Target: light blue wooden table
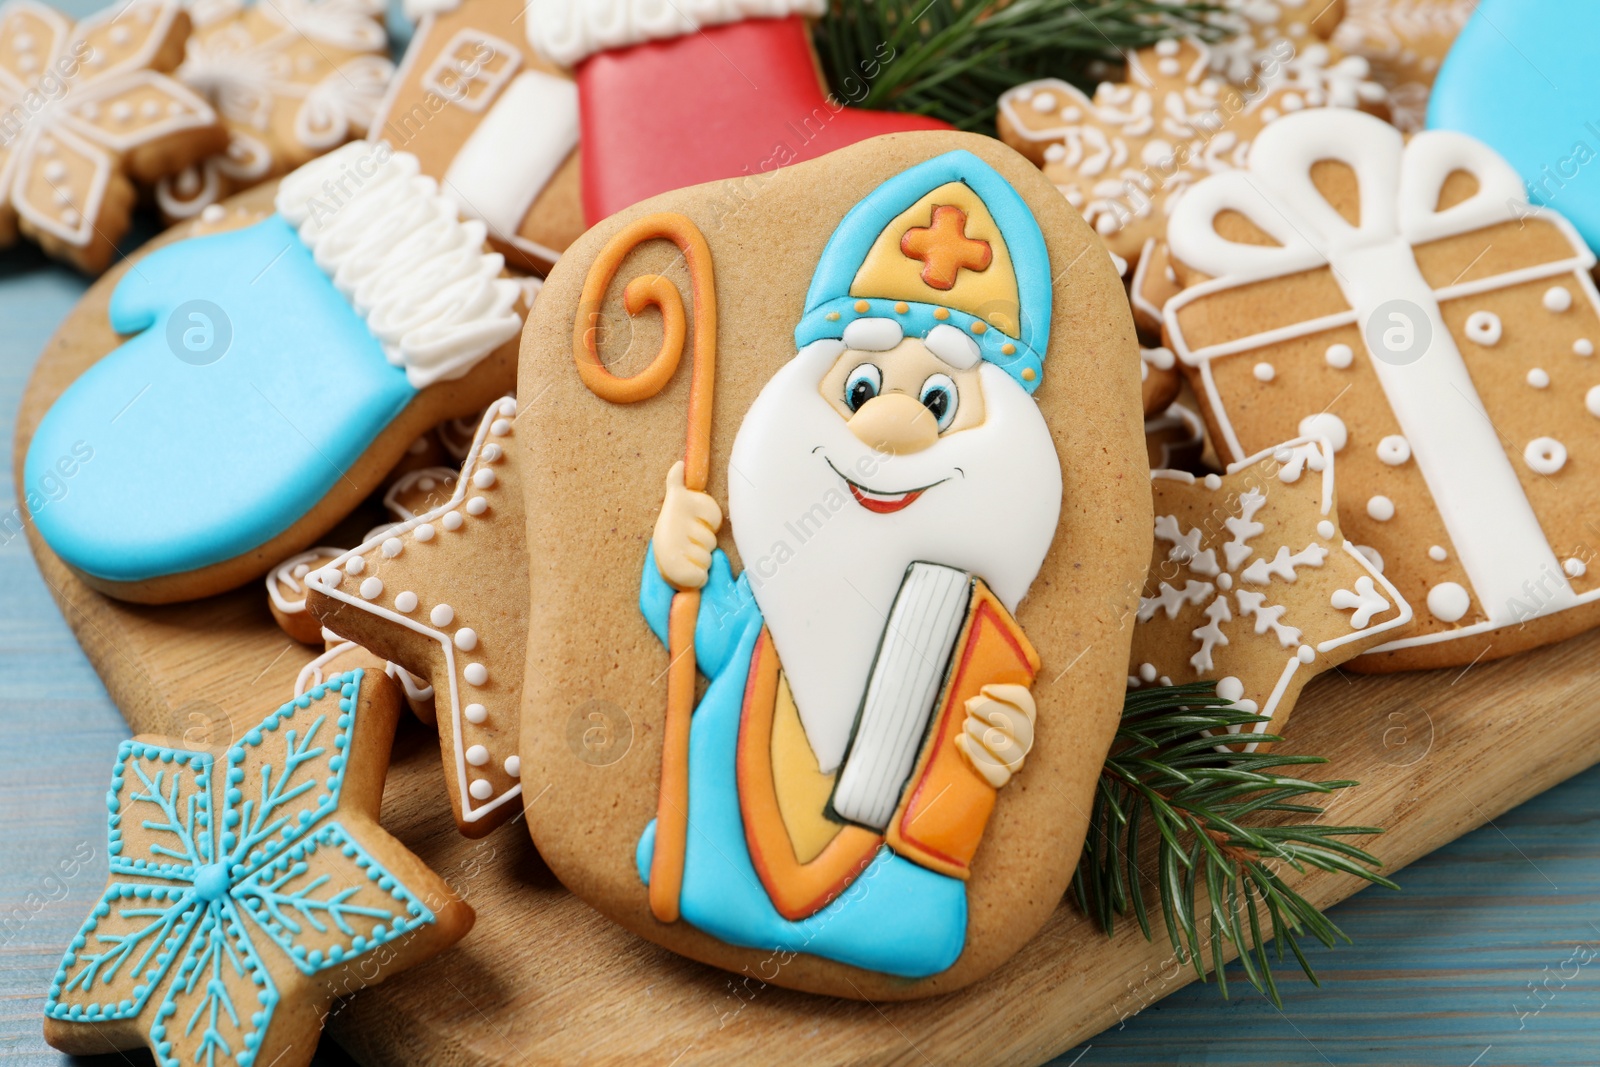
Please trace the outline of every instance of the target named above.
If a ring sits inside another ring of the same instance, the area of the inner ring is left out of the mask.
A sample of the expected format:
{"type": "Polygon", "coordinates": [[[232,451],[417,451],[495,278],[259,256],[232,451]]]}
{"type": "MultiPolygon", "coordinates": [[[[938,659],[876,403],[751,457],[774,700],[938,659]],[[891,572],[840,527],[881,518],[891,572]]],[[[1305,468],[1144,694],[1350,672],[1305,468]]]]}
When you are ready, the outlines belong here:
{"type": "MultiPolygon", "coordinates": [[[[1339,1065],[1472,1067],[1600,1064],[1600,777],[1598,769],[1570,781],[1400,873],[1403,892],[1366,891],[1331,912],[1357,944],[1310,954],[1324,983],[1318,991],[1289,967],[1279,972],[1286,1005],[1281,1012],[1247,987],[1235,965],[1233,1000],[1223,1002],[1212,985],[1192,985],[1057,1060],[1061,1065],[1339,1065]]],[[[44,1046],[40,1028],[42,998],[60,955],[105,882],[106,871],[104,795],[116,746],[129,732],[61,618],[22,539],[0,535],[0,1065],[149,1063],[143,1054],[73,1062],[44,1046]]],[[[15,506],[10,440],[23,386],[43,345],[86,286],[84,280],[23,246],[0,256],[0,511],[15,506]]],[[[318,1064],[349,1062],[326,1041],[318,1064]]],[[[91,0],[61,4],[79,15],[97,5],[91,0]]]]}

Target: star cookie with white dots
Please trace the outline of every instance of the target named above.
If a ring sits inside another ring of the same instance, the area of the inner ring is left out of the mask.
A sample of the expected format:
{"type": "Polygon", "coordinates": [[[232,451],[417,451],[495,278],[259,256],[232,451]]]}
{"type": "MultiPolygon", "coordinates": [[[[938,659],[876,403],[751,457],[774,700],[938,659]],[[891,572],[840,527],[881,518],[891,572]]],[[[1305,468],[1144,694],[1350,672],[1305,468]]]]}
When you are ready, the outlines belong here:
{"type": "Polygon", "coordinates": [[[521,772],[518,750],[521,682],[524,663],[528,570],[517,450],[509,446],[514,431],[515,401],[507,397],[486,411],[449,499],[437,508],[382,530],[362,545],[306,576],[309,611],[329,630],[412,672],[433,688],[447,787],[458,829],[466,836],[482,836],[520,810],[521,772]]]}

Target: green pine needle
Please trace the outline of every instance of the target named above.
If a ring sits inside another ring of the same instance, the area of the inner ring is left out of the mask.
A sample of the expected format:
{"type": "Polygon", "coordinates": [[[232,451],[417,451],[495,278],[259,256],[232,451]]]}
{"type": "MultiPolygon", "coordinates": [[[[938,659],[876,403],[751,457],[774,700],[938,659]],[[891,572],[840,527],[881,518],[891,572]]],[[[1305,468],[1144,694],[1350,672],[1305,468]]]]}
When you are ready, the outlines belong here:
{"type": "MultiPolygon", "coordinates": [[[[1111,936],[1117,919],[1131,912],[1146,940],[1153,937],[1146,895],[1154,881],[1165,929],[1179,962],[1189,962],[1202,982],[1215,973],[1221,993],[1228,996],[1222,959],[1228,942],[1235,946],[1249,983],[1281,1007],[1266,943],[1270,939],[1281,962],[1287,945],[1312,983],[1318,980],[1296,941],[1307,934],[1329,947],[1350,938],[1284,881],[1281,872],[1314,869],[1351,874],[1394,890],[1399,887],[1376,872],[1382,861],[1342,839],[1381,833],[1376,827],[1322,825],[1314,821],[1323,808],[1298,801],[1310,795],[1331,795],[1354,781],[1308,781],[1283,770],[1325,763],[1323,757],[1216,750],[1217,739],[1198,735],[1201,729],[1221,733],[1267,721],[1217,697],[1212,683],[1129,691],[1112,751],[1101,773],[1086,841],[1073,882],[1079,905],[1111,936]]],[[[1278,741],[1275,735],[1251,735],[1255,741],[1278,741]]]]}
{"type": "Polygon", "coordinates": [[[1193,35],[1213,40],[1218,32],[1209,22],[1218,6],[1198,0],[831,0],[829,14],[818,22],[814,39],[828,80],[839,100],[849,105],[930,115],[967,130],[992,130],[998,97],[1009,88],[1033,79],[1055,76],[1091,90],[1095,65],[1124,63],[1126,52],[1169,38],[1193,35]]]}

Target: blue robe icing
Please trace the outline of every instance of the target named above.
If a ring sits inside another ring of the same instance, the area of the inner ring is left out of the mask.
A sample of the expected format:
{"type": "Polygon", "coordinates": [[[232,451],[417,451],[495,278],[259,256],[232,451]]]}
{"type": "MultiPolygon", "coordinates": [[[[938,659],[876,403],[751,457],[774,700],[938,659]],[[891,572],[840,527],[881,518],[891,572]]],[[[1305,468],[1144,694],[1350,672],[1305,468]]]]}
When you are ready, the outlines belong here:
{"type": "Polygon", "coordinates": [[[30,444],[23,479],[40,533],[63,561],[107,581],[133,582],[190,571],[244,554],[284,532],[321,500],[416,393],[402,368],[391,365],[366,325],[318,266],[287,221],[275,215],[245,229],[184,240],[158,250],[134,265],[113,291],[108,316],[116,332],[134,335],[77,379],[48,411],[30,444]]]}
{"type": "MultiPolygon", "coordinates": [[[[929,977],[950,968],[963,949],[967,917],[965,883],[916,865],[884,847],[850,887],[821,911],[799,922],[785,920],[773,907],[748,855],[737,790],[736,755],[739,724],[751,657],[764,622],[744,576],[734,579],[725,553],[717,549],[702,596],[694,642],[699,667],[710,683],[692,718],[689,746],[689,806],[685,864],[680,904],[682,919],[725,942],[749,948],[816,955],[869,970],[909,978],[929,977]]],[[[665,646],[673,590],[660,576],[652,550],[646,553],[639,604],[649,626],[665,646]]],[[[640,878],[648,884],[656,828],[653,820],[641,835],[636,855],[640,878]]]]}

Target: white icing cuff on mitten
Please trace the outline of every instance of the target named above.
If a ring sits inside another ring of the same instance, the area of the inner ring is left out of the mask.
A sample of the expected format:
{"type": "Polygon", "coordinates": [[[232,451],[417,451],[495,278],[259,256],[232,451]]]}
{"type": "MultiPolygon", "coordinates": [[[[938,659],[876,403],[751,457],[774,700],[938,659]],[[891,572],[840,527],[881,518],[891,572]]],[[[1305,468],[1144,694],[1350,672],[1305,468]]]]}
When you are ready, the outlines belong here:
{"type": "Polygon", "coordinates": [[[710,26],[754,18],[778,18],[796,14],[818,17],[826,11],[827,0],[529,0],[527,28],[529,43],[548,60],[568,68],[597,52],[680,36],[710,26]]]}
{"type": "Polygon", "coordinates": [[[283,179],[276,196],[276,210],[298,230],[299,237],[382,346],[391,365],[404,367],[409,383],[419,391],[437,382],[461,377],[491,352],[520,333],[523,320],[516,307],[522,288],[503,274],[503,256],[485,251],[486,225],[478,220],[460,221],[455,204],[441,193],[433,178],[421,175],[417,158],[380,142],[354,141],[305,165],[283,179]]]}

